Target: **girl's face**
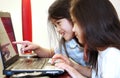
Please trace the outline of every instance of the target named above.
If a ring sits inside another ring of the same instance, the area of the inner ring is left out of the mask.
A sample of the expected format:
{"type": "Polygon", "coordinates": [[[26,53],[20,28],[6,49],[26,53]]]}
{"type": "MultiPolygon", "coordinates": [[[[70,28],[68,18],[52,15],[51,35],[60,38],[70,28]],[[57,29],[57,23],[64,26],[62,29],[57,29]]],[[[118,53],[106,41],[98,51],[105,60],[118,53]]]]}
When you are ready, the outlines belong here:
{"type": "Polygon", "coordinates": [[[72,31],[75,32],[75,35],[79,42],[80,43],[84,45],[83,37],[83,33],[82,29],[80,25],[76,20],[72,19],[74,24],[72,31]]]}
{"type": "Polygon", "coordinates": [[[71,23],[68,19],[64,18],[63,19],[59,19],[59,20],[52,19],[52,23],[55,25],[57,30],[62,37],[67,41],[73,38],[74,36],[74,32],[72,30],[73,26],[72,21],[71,23]]]}

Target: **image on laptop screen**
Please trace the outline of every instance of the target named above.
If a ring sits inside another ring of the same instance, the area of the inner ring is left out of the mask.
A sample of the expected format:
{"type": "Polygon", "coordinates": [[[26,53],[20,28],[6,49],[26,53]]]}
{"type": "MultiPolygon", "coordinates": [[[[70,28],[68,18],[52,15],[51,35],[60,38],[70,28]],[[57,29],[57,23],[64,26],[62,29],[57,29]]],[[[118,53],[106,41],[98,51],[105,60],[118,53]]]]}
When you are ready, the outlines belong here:
{"type": "Polygon", "coordinates": [[[15,41],[15,36],[12,24],[10,13],[4,12],[0,12],[0,43],[2,52],[4,56],[1,56],[5,58],[3,59],[6,60],[6,61],[13,57],[14,56],[18,53],[17,46],[12,44],[12,43],[10,42],[15,41]]]}

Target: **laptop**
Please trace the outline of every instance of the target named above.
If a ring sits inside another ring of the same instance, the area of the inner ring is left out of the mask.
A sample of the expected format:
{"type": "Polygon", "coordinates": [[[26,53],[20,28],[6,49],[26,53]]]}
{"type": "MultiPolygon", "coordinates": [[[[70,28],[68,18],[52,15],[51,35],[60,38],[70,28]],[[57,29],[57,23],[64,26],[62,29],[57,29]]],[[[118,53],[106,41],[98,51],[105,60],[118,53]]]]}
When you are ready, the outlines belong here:
{"type": "Polygon", "coordinates": [[[7,76],[21,77],[22,76],[33,76],[54,75],[60,75],[64,73],[64,70],[56,67],[53,65],[49,64],[50,58],[42,58],[35,56],[27,58],[25,57],[20,56],[18,50],[17,45],[13,45],[12,42],[15,41],[16,41],[14,32],[12,24],[12,22],[11,18],[10,13],[6,12],[0,12],[0,51],[3,67],[3,74],[7,76]]]}

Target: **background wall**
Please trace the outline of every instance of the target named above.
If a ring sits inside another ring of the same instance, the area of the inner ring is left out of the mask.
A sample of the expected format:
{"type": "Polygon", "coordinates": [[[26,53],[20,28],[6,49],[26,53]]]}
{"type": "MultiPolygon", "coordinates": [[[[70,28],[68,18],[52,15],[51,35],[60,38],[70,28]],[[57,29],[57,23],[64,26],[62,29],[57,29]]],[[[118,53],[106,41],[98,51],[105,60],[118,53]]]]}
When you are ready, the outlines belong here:
{"type": "MultiPolygon", "coordinates": [[[[48,42],[49,44],[47,29],[47,19],[48,13],[47,15],[48,8],[54,0],[31,0],[32,14],[32,18],[33,34],[33,42],[38,44],[44,47],[50,48],[49,47],[48,42]]],[[[15,33],[16,39],[17,41],[21,41],[22,39],[22,32],[21,28],[22,30],[21,14],[21,0],[0,0],[0,11],[10,12],[11,13],[12,21],[15,33]]],[[[112,2],[116,9],[118,13],[118,14],[120,18],[120,0],[109,0],[112,2]]],[[[0,70],[2,70],[1,67],[1,63],[0,66],[0,70]]],[[[1,77],[2,75],[0,74],[0,78],[3,78],[1,77]]],[[[18,47],[20,47],[19,45],[18,47]]]]}
{"type": "Polygon", "coordinates": [[[118,14],[120,20],[120,0],[110,0],[114,6],[118,14]]]}

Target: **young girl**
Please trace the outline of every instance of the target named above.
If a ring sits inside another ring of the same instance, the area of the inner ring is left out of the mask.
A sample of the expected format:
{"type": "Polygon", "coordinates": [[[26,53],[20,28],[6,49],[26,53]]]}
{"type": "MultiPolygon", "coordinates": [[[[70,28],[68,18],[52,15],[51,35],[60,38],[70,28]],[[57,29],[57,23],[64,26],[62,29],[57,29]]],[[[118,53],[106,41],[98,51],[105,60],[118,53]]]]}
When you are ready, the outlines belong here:
{"type": "Polygon", "coordinates": [[[79,64],[84,65],[82,66],[86,66],[86,63],[83,58],[83,49],[77,42],[77,40],[73,31],[72,32],[73,24],[74,23],[72,23],[69,11],[70,5],[70,0],[56,0],[50,7],[48,11],[49,15],[48,17],[49,23],[50,24],[52,25],[49,25],[49,29],[53,29],[48,33],[53,35],[50,35],[50,40],[54,40],[50,42],[52,43],[50,44],[56,43],[58,43],[54,41],[58,41],[59,42],[59,46],[56,47],[58,48],[52,49],[54,48],[50,49],[47,49],[32,43],[32,42],[27,41],[15,42],[12,43],[16,44],[22,44],[22,48],[21,49],[25,51],[29,50],[33,50],[39,57],[51,57],[55,54],[62,54],[70,58],[79,64]]]}
{"type": "MultiPolygon", "coordinates": [[[[94,62],[92,64],[92,71],[89,71],[91,74],[90,78],[120,78],[120,40],[120,22],[118,18],[118,16],[113,6],[110,2],[109,0],[73,0],[73,2],[71,2],[71,10],[70,8],[71,17],[73,21],[74,25],[73,30],[80,43],[83,44],[86,49],[97,50],[98,52],[97,61],[93,61],[91,58],[91,60],[89,60],[94,62]]],[[[81,74],[77,71],[71,66],[70,66],[64,62],[60,63],[56,63],[56,67],[57,66],[64,69],[70,74],[72,78],[79,78],[79,77],[81,74]]],[[[94,57],[96,56],[94,55],[90,55],[89,58],[94,57]]],[[[88,56],[88,54],[90,52],[86,52],[88,56]]],[[[85,75],[89,73],[84,73],[84,75],[85,75]]],[[[82,70],[80,71],[84,71],[86,70],[82,70]]],[[[77,69],[82,69],[80,68],[79,68],[77,69]]],[[[63,56],[62,58],[64,58],[63,56]]],[[[87,70],[86,72],[88,72],[87,70]]],[[[54,57],[55,59],[55,56],[54,57]]]]}

